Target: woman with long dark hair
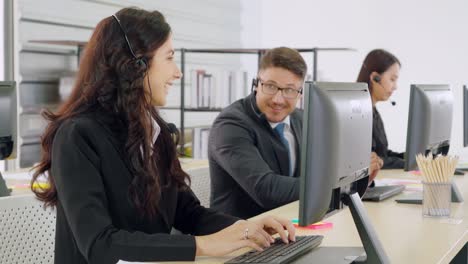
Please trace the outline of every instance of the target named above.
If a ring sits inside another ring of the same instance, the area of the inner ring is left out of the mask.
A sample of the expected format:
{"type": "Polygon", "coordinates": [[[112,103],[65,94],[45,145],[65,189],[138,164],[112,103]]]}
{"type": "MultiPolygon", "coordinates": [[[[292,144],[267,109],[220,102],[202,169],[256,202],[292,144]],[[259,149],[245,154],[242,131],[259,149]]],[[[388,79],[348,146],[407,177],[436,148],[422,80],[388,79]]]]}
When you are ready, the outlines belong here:
{"type": "Polygon", "coordinates": [[[44,115],[50,122],[42,138],[42,158],[36,169],[32,183],[45,176],[51,188],[33,190],[38,198],[48,206],[55,206],[57,214],[55,252],[55,263],[115,263],[119,260],[136,261],[160,261],[193,260],[196,255],[223,255],[243,247],[250,247],[261,250],[273,241],[271,235],[278,232],[286,243],[289,239],[294,240],[294,227],[285,219],[266,217],[256,221],[246,221],[202,207],[189,186],[189,176],[182,170],[177,157],[176,148],[167,124],[160,116],[156,107],[165,105],[167,93],[175,80],[181,78],[181,73],[175,64],[171,30],[163,15],[156,11],[150,12],[134,8],[124,8],[114,15],[103,19],[97,26],[84,52],[72,94],[56,113],[45,111],[44,115]],[[188,236],[169,234],[173,226],[188,236]]]}
{"type": "Polygon", "coordinates": [[[369,52],[364,61],[360,70],[357,81],[367,83],[370,91],[373,107],[373,116],[372,149],[379,157],[383,159],[383,165],[382,169],[403,168],[404,166],[404,154],[391,151],[388,147],[388,143],[383,122],[379,113],[375,105],[379,102],[387,101],[395,90],[397,89],[397,83],[401,66],[400,61],[392,54],[385,50],[377,49],[369,52]]]}

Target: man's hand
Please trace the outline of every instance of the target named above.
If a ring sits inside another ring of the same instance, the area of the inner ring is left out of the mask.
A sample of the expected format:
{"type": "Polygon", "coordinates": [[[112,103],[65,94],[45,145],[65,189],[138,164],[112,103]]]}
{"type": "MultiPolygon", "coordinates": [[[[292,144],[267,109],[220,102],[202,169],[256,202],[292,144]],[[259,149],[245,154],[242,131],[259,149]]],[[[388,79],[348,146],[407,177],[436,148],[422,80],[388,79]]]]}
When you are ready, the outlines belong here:
{"type": "Polygon", "coordinates": [[[382,167],[383,165],[383,160],[374,152],[372,152],[371,155],[371,161],[369,169],[369,185],[373,181],[382,167]]]}

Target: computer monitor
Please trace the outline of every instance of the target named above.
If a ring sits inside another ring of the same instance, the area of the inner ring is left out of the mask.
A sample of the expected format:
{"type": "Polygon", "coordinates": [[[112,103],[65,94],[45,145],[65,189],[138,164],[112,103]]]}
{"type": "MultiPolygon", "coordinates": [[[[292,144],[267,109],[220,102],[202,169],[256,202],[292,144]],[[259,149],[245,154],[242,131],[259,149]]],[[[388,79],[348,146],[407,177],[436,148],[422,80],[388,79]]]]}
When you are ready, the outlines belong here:
{"type": "MultiPolygon", "coordinates": [[[[1,81],[0,84],[0,160],[15,158],[17,153],[17,121],[17,111],[16,113],[17,105],[17,99],[16,86],[15,82],[1,81]]],[[[0,173],[0,196],[4,196],[9,195],[9,191],[7,189],[5,183],[0,173]]]]}
{"type": "MultiPolygon", "coordinates": [[[[449,85],[431,85],[416,84],[411,85],[406,147],[404,171],[419,169],[416,160],[416,156],[421,153],[425,155],[431,153],[435,155],[441,154],[445,155],[449,152],[453,112],[453,95],[449,85]]],[[[422,195],[418,193],[400,197],[397,201],[403,203],[411,203],[418,204],[422,203],[422,195]]],[[[464,198],[456,185],[453,181],[451,187],[452,202],[463,202],[464,198]]],[[[463,172],[456,170],[455,174],[463,175],[463,172]]]]}
{"type": "Polygon", "coordinates": [[[15,158],[17,152],[15,143],[17,134],[16,127],[16,117],[17,99],[16,95],[15,82],[4,82],[0,82],[0,160],[3,160],[7,158],[15,158]]]}
{"type": "Polygon", "coordinates": [[[413,170],[417,169],[416,155],[420,153],[425,154],[431,153],[436,154],[447,154],[450,142],[453,110],[453,96],[449,85],[429,85],[415,84],[411,85],[406,148],[405,157],[405,171],[413,170]]]}
{"type": "Polygon", "coordinates": [[[464,137],[463,146],[466,147],[468,146],[468,85],[464,85],[463,88],[463,120],[464,120],[463,124],[464,130],[463,128],[464,137]]]}
{"type": "MultiPolygon", "coordinates": [[[[367,177],[370,161],[372,137],[372,106],[370,94],[366,83],[343,83],[305,82],[303,134],[301,156],[301,165],[299,211],[299,225],[304,226],[321,220],[327,213],[331,213],[342,208],[343,204],[349,205],[352,215],[366,252],[368,263],[389,263],[388,258],[381,245],[371,224],[357,191],[358,180],[367,177]]],[[[366,182],[364,188],[368,187],[366,182]]]]}

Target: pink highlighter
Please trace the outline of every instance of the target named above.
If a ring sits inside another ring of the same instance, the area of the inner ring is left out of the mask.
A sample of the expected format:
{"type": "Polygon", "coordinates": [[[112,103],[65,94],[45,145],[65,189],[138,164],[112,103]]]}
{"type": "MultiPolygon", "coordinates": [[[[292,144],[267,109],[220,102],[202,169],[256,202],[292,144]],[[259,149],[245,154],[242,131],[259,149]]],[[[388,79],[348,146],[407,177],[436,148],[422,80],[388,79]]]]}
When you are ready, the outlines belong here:
{"type": "Polygon", "coordinates": [[[298,225],[299,222],[298,219],[294,218],[296,219],[292,219],[292,222],[296,228],[300,228],[313,229],[315,230],[320,229],[326,229],[331,228],[333,227],[333,223],[329,222],[317,222],[313,224],[306,226],[303,227],[298,225]]]}

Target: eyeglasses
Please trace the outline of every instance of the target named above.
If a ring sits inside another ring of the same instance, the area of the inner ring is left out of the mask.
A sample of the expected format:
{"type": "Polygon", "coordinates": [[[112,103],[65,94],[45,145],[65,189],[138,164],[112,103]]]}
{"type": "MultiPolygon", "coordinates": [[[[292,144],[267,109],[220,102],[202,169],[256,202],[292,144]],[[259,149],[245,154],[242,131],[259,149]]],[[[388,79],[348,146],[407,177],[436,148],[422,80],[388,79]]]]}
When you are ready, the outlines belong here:
{"type": "Polygon", "coordinates": [[[270,83],[265,83],[261,81],[260,82],[260,83],[262,87],[262,91],[266,94],[270,95],[274,95],[277,94],[278,90],[280,90],[283,97],[289,99],[293,99],[297,98],[299,94],[302,94],[302,86],[300,89],[288,88],[282,88],[274,84],[270,83]]]}

